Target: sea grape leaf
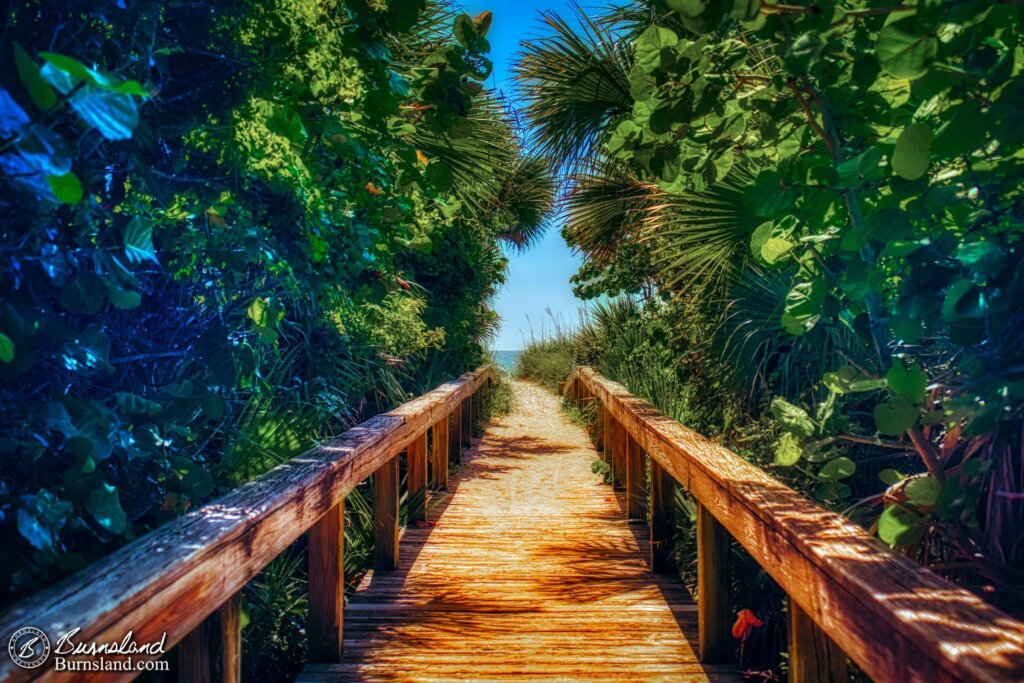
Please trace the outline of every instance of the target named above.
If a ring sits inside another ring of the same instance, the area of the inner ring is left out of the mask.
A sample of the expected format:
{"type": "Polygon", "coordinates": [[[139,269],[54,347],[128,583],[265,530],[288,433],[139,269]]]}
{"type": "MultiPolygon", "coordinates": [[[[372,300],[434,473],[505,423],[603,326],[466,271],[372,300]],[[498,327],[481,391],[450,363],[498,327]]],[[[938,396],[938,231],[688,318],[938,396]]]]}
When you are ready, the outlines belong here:
{"type": "Polygon", "coordinates": [[[901,434],[915,425],[920,412],[918,407],[900,396],[893,396],[892,398],[875,406],[874,415],[876,426],[879,433],[890,435],[897,435],[901,434]]]}
{"type": "Polygon", "coordinates": [[[791,433],[787,432],[781,436],[776,445],[774,461],[776,465],[787,467],[795,465],[800,459],[802,451],[798,438],[791,433]]]}
{"type": "Polygon", "coordinates": [[[804,409],[791,403],[780,397],[776,397],[771,404],[771,410],[773,415],[782,425],[786,431],[798,437],[804,438],[812,436],[816,430],[816,425],[804,409]]]}
{"type": "Polygon", "coordinates": [[[876,58],[883,71],[896,78],[912,80],[924,75],[935,58],[938,50],[938,40],[932,35],[918,31],[915,17],[911,16],[889,23],[880,30],[875,45],[876,58]]]}
{"type": "Polygon", "coordinates": [[[924,530],[923,521],[919,515],[896,505],[890,505],[883,512],[878,521],[878,535],[886,543],[896,546],[913,544],[923,536],[924,530]]]}
{"type": "Polygon", "coordinates": [[[20,78],[35,105],[45,112],[56,104],[56,95],[50,85],[41,75],[40,68],[26,52],[19,43],[15,42],[13,46],[16,68],[20,78]]]}
{"type": "Polygon", "coordinates": [[[929,378],[926,373],[921,367],[914,363],[907,365],[897,359],[886,375],[887,384],[894,393],[914,404],[919,404],[923,402],[925,389],[929,378]]]}
{"type": "Polygon", "coordinates": [[[125,531],[127,518],[119,499],[119,493],[116,487],[103,482],[89,494],[85,507],[103,528],[112,533],[119,535],[125,531]]]}
{"type": "Polygon", "coordinates": [[[54,194],[61,202],[72,205],[76,204],[83,198],[83,189],[81,183],[74,172],[69,172],[63,175],[51,175],[47,176],[47,181],[54,194]]]}
{"type": "Polygon", "coordinates": [[[916,123],[908,126],[904,129],[897,140],[891,162],[894,172],[898,175],[908,180],[915,180],[923,176],[926,172],[930,163],[930,150],[932,138],[932,132],[926,124],[916,123]]]}
{"type": "Polygon", "coordinates": [[[916,478],[908,482],[904,490],[908,499],[913,503],[917,505],[934,505],[937,501],[942,491],[942,485],[938,480],[931,476],[925,476],[916,478]]]}
{"type": "Polygon", "coordinates": [[[151,220],[143,216],[135,216],[125,228],[124,241],[125,254],[129,262],[138,263],[148,260],[159,263],[156,257],[155,248],[152,237],[153,225],[151,220]]]}

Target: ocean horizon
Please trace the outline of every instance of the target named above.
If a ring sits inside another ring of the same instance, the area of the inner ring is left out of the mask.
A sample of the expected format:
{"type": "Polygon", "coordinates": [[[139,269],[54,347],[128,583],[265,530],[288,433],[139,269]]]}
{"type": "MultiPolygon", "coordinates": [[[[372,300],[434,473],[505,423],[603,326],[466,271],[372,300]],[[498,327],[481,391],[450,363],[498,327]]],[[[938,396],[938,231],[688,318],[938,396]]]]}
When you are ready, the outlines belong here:
{"type": "Polygon", "coordinates": [[[513,372],[516,366],[521,350],[491,350],[499,367],[509,373],[513,372]]]}

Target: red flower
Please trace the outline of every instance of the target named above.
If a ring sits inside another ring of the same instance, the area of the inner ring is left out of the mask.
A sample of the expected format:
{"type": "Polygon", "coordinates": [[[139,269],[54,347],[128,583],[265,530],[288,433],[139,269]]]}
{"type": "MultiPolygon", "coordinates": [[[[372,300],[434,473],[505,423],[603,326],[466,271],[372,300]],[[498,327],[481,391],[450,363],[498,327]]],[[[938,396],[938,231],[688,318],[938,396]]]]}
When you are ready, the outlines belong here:
{"type": "Polygon", "coordinates": [[[732,628],[732,636],[737,639],[745,639],[749,633],[753,628],[762,626],[763,622],[757,618],[751,610],[747,609],[743,609],[737,613],[737,619],[732,628]]]}

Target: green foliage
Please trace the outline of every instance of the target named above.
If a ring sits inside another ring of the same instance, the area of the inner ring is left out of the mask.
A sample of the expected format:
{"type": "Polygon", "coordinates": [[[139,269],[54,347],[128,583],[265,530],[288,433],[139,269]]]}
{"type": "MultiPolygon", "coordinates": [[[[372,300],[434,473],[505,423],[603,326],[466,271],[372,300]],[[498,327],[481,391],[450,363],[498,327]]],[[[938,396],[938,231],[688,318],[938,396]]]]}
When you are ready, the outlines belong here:
{"type": "MultiPolygon", "coordinates": [[[[644,282],[650,300],[704,299],[695,306],[707,326],[700,336],[708,363],[731,361],[728,385],[747,386],[755,409],[772,397],[781,437],[775,437],[775,460],[830,505],[863,496],[853,514],[888,540],[927,557],[954,556],[1011,593],[1023,555],[1014,535],[1024,530],[1024,515],[1007,500],[980,505],[983,495],[1019,489],[1020,463],[1008,455],[1018,450],[1024,415],[1024,358],[1017,340],[1024,329],[1020,239],[1022,216],[1019,112],[1024,92],[1024,42],[1020,9],[1009,3],[970,2],[873,5],[857,1],[808,5],[684,0],[644,3],[644,11],[616,10],[591,21],[630,39],[632,53],[606,52],[602,73],[628,73],[629,105],[610,104],[601,84],[578,80],[578,90],[562,92],[568,69],[546,70],[535,55],[561,47],[560,65],[584,62],[598,54],[597,43],[564,22],[549,20],[551,35],[528,43],[518,75],[533,97],[549,97],[527,111],[558,160],[604,152],[567,200],[571,212],[563,234],[587,256],[580,294],[637,293],[644,282]],[[544,112],[588,100],[601,103],[601,116],[585,133],[566,127],[559,133],[544,112]],[[915,484],[913,497],[891,476],[885,505],[872,463],[895,461],[902,474],[926,473],[934,484],[915,484]],[[649,250],[650,258],[635,259],[636,244],[649,250]],[[630,188],[628,192],[588,192],[601,187],[630,188]]],[[[663,317],[669,332],[684,336],[694,328],[689,319],[663,317]]]]}
{"type": "Polygon", "coordinates": [[[544,168],[522,154],[506,114],[482,84],[491,70],[486,37],[491,15],[471,18],[435,2],[226,1],[195,7],[145,2],[101,9],[83,1],[42,4],[25,0],[8,7],[0,62],[0,175],[3,242],[0,270],[0,534],[9,553],[0,575],[8,602],[49,583],[380,410],[478,364],[497,318],[489,302],[506,276],[500,243],[527,244],[544,230],[554,187],[544,168]]]}

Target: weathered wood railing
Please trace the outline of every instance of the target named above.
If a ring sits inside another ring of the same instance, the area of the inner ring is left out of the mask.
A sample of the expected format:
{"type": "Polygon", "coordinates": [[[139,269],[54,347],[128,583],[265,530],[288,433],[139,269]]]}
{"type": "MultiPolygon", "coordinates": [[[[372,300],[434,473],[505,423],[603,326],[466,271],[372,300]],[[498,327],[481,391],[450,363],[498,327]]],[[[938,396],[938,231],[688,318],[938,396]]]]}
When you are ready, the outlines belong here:
{"type": "Polygon", "coordinates": [[[612,469],[614,482],[625,488],[629,517],[643,519],[645,452],[650,465],[649,519],[652,570],[671,571],[673,488],[678,482],[697,499],[699,651],[704,661],[722,660],[731,650],[727,563],[731,535],[789,595],[789,682],[846,681],[847,656],[878,682],[1024,681],[1024,625],[975,596],[891,551],[860,527],[808,500],[719,444],[714,443],[664,415],[619,384],[610,381],[588,367],[576,367],[565,385],[565,393],[576,401],[598,400],[600,405],[599,445],[612,469]]]}
{"type": "MultiPolygon", "coordinates": [[[[407,451],[407,478],[414,519],[425,514],[428,467],[427,431],[432,431],[433,488],[447,485],[448,458],[469,443],[474,413],[479,410],[479,390],[494,380],[491,367],[482,367],[380,416],[374,417],[201,508],[133,542],[54,587],[29,598],[0,615],[0,638],[5,645],[16,630],[29,625],[41,629],[53,643],[73,629],[80,628],[74,642],[120,643],[130,630],[136,643],[159,642],[166,632],[166,647],[176,645],[177,679],[187,683],[216,680],[232,682],[240,680],[240,592],[246,583],[305,532],[309,531],[309,661],[340,662],[342,647],[344,498],[353,488],[373,474],[374,496],[375,568],[392,569],[398,565],[399,453],[407,451]]],[[[0,663],[0,681],[70,680],[52,669],[52,660],[36,670],[19,668],[5,655],[0,663]]],[[[130,680],[138,671],[73,673],[74,680],[130,680]]]]}

